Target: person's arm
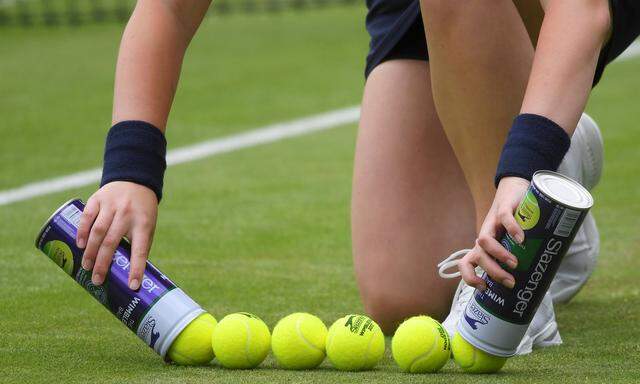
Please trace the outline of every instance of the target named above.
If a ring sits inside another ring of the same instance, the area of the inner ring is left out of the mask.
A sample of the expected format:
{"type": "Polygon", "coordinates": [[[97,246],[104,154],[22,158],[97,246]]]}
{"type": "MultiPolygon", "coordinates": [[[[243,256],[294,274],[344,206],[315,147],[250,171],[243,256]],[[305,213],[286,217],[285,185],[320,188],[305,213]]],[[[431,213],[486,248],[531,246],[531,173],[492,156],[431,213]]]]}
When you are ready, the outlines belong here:
{"type": "Polygon", "coordinates": [[[561,127],[571,136],[584,109],[592,87],[596,67],[600,53],[608,37],[611,26],[611,18],[608,0],[551,0],[546,4],[545,14],[535,54],[531,73],[520,113],[538,114],[553,121],[561,127]]]}
{"type": "Polygon", "coordinates": [[[175,92],[185,51],[206,12],[210,2],[201,0],[139,0],[123,35],[117,63],[113,107],[113,124],[128,120],[141,120],[152,124],[164,132],[171,105],[175,92]]]}
{"type": "Polygon", "coordinates": [[[164,169],[164,152],[166,148],[164,133],[168,116],[177,85],[182,61],[187,47],[205,14],[210,2],[203,0],[139,0],[123,34],[117,63],[112,120],[113,126],[107,140],[102,187],[89,198],[80,222],[77,239],[78,246],[84,249],[82,265],[84,269],[93,270],[92,280],[95,285],[103,284],[115,250],[124,235],[131,240],[132,249],[129,285],[134,290],[140,286],[154,231],[164,169]],[[127,153],[128,129],[132,139],[150,153],[127,153]],[[120,162],[114,169],[119,172],[129,172],[126,177],[119,178],[117,174],[108,168],[110,162],[120,162]],[[159,170],[159,175],[144,175],[146,168],[141,163],[147,163],[147,169],[159,170]],[[127,156],[137,158],[130,165],[122,164],[122,158],[127,156]],[[110,172],[116,175],[105,180],[105,175],[110,172]],[[114,159],[109,150],[117,154],[121,159],[114,159]]]}
{"type": "MultiPolygon", "coordinates": [[[[556,146],[566,148],[555,151],[556,163],[547,165],[545,169],[557,167],[565,152],[569,145],[560,145],[559,141],[566,141],[572,135],[590,94],[599,54],[608,37],[611,26],[611,18],[608,0],[548,0],[545,5],[545,16],[539,38],[529,81],[521,110],[528,117],[516,120],[509,136],[518,129],[521,137],[527,130],[517,124],[540,124],[549,134],[556,142],[546,142],[533,137],[541,147],[538,151],[556,146]]],[[[500,164],[506,171],[504,177],[497,175],[498,185],[493,204],[485,219],[475,246],[458,264],[463,278],[467,283],[480,289],[485,289],[484,281],[475,275],[474,266],[481,265],[489,275],[507,286],[513,286],[513,277],[498,267],[493,258],[514,266],[517,259],[503,248],[497,239],[505,230],[515,239],[522,241],[525,235],[513,216],[519,202],[528,187],[534,168],[521,173],[519,169],[511,169],[509,163],[527,163],[526,154],[514,146],[505,160],[505,148],[500,164]]]]}

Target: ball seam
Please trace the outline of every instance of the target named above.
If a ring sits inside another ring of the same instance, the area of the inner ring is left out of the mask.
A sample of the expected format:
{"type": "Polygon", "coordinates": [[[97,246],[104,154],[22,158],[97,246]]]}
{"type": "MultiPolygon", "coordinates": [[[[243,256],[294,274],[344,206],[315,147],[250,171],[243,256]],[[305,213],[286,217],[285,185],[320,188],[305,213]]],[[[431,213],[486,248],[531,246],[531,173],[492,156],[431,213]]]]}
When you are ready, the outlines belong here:
{"type": "Polygon", "coordinates": [[[437,342],[437,339],[440,335],[435,331],[436,330],[431,328],[432,332],[434,333],[436,337],[434,338],[432,343],[430,347],[427,351],[413,359],[409,365],[408,368],[409,372],[412,372],[413,368],[413,365],[419,360],[431,354],[435,347],[437,342]]]}
{"type": "Polygon", "coordinates": [[[304,343],[316,351],[323,352],[322,349],[316,346],[307,339],[301,331],[300,329],[301,323],[303,319],[301,315],[296,321],[296,332],[300,338],[304,341],[304,343]]]}

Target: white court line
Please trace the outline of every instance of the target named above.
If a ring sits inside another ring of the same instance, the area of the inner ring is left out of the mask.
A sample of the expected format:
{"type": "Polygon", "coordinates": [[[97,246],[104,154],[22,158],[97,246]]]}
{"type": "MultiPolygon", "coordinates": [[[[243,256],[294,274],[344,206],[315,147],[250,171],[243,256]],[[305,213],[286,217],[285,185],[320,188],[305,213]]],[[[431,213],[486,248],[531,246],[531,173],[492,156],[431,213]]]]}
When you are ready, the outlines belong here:
{"type": "MultiPolygon", "coordinates": [[[[332,128],[359,121],[359,106],[354,106],[283,123],[278,123],[242,133],[179,148],[169,151],[167,155],[167,164],[171,166],[241,149],[274,142],[332,128]]],[[[96,168],[64,176],[27,184],[17,188],[0,191],[0,206],[30,199],[36,197],[85,186],[99,182],[101,175],[101,168],[96,168]]]]}
{"type": "MultiPolygon", "coordinates": [[[[167,157],[167,162],[169,166],[196,160],[241,149],[274,142],[293,137],[333,128],[358,121],[359,117],[359,106],[341,109],[288,122],[274,124],[246,132],[222,138],[205,141],[200,143],[179,148],[169,151],[167,157]]],[[[0,191],[0,206],[58,192],[86,186],[99,181],[101,176],[101,168],[95,168],[89,170],[51,179],[31,183],[12,189],[0,191]]],[[[622,53],[616,61],[623,61],[640,55],[640,42],[635,41],[626,51],[622,53]]]]}

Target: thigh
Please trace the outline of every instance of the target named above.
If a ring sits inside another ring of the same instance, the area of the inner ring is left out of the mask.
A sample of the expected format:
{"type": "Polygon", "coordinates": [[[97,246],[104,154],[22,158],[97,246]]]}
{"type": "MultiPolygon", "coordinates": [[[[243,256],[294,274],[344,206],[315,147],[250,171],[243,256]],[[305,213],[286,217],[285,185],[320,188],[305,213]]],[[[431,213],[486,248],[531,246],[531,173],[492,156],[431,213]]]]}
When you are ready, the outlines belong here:
{"type": "Polygon", "coordinates": [[[381,325],[386,332],[391,332],[399,321],[411,315],[421,313],[443,318],[448,312],[456,282],[438,277],[436,264],[455,250],[472,245],[475,237],[474,225],[475,219],[473,202],[460,167],[440,125],[431,96],[428,62],[416,60],[393,60],[382,63],[373,70],[366,84],[362,106],[362,113],[356,148],[352,204],[352,228],[355,270],[365,308],[381,325]]]}

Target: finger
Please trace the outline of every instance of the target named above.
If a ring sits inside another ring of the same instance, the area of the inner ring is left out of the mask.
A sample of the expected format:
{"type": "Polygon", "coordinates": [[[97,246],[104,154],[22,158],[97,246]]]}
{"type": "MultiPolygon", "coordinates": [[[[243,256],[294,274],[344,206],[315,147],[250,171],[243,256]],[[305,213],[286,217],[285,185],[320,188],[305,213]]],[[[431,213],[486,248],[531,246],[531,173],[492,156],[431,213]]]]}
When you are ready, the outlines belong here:
{"type": "Polygon", "coordinates": [[[503,210],[500,215],[500,221],[502,225],[506,230],[509,235],[520,244],[524,242],[525,237],[524,232],[520,226],[517,222],[512,212],[508,210],[503,210]]]}
{"type": "Polygon", "coordinates": [[[514,269],[517,267],[517,258],[501,245],[495,238],[488,236],[483,235],[478,238],[477,243],[484,251],[492,257],[514,269]]]}
{"type": "Polygon", "coordinates": [[[152,229],[141,225],[140,225],[132,232],[132,243],[130,269],[129,282],[129,288],[133,290],[139,289],[142,281],[151,244],[152,236],[152,229]]]}
{"type": "Polygon", "coordinates": [[[480,255],[477,261],[479,266],[487,273],[487,275],[504,286],[508,288],[513,288],[515,284],[515,280],[513,276],[500,267],[494,259],[481,249],[477,250],[480,254],[480,255]]]}
{"type": "Polygon", "coordinates": [[[484,235],[492,237],[497,237],[498,230],[500,227],[500,223],[497,216],[495,212],[492,211],[487,214],[481,226],[479,233],[480,235],[484,235]]]}
{"type": "Polygon", "coordinates": [[[95,262],[92,275],[92,282],[96,285],[101,285],[104,281],[113,258],[114,253],[126,231],[128,222],[121,213],[117,213],[114,218],[99,248],[95,262]]]}
{"type": "Polygon", "coordinates": [[[112,222],[115,212],[112,210],[105,207],[101,207],[100,213],[91,227],[87,241],[85,250],[83,255],[82,266],[85,270],[92,270],[96,259],[97,252],[112,222]]]}
{"type": "Polygon", "coordinates": [[[474,249],[468,254],[458,262],[458,268],[465,283],[479,290],[484,291],[486,288],[486,284],[484,280],[480,277],[476,275],[474,262],[476,249],[474,249]]]}
{"type": "Polygon", "coordinates": [[[90,198],[87,203],[81,215],[81,216],[78,228],[76,243],[78,248],[82,249],[86,246],[87,240],[91,227],[95,220],[100,210],[99,199],[90,198]]]}

